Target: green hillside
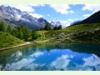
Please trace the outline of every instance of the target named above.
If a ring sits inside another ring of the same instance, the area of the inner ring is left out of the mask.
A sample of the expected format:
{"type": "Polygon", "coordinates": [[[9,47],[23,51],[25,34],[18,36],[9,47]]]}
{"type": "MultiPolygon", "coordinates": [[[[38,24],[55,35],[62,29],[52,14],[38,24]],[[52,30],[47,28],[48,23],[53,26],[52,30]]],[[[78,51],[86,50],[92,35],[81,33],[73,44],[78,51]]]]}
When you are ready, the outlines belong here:
{"type": "MultiPolygon", "coordinates": [[[[63,42],[67,43],[70,42],[75,42],[79,43],[77,42],[86,43],[100,43],[100,23],[97,23],[93,24],[84,24],[71,26],[63,29],[57,30],[49,30],[51,31],[41,30],[36,32],[37,36],[37,39],[33,41],[41,41],[38,43],[45,42],[50,42],[48,43],[52,42],[50,43],[63,42]]],[[[8,33],[4,32],[0,32],[0,48],[3,48],[16,45],[23,43],[25,42],[19,39],[14,36],[13,36],[8,33]]]]}
{"type": "Polygon", "coordinates": [[[8,47],[16,45],[23,43],[25,42],[13,36],[8,33],[4,32],[0,32],[0,48],[8,47]]]}
{"type": "Polygon", "coordinates": [[[66,42],[64,41],[68,41],[78,42],[93,43],[100,43],[100,37],[99,39],[100,35],[100,23],[97,23],[93,24],[83,24],[71,26],[63,29],[57,30],[53,31],[55,30],[45,31],[38,31],[37,33],[39,37],[38,36],[37,40],[47,40],[53,38],[55,38],[54,41],[58,40],[66,42]]]}

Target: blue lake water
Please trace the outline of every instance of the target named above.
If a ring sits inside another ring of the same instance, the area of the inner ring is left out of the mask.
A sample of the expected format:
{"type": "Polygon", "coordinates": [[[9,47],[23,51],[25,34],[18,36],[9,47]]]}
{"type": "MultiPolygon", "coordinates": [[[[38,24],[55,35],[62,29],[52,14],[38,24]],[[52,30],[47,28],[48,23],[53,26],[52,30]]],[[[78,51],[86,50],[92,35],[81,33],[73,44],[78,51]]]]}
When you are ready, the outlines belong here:
{"type": "Polygon", "coordinates": [[[58,70],[59,72],[59,70],[64,71],[62,70],[67,71],[91,71],[89,70],[94,71],[100,71],[100,44],[54,44],[50,45],[36,46],[30,46],[24,47],[13,49],[12,49],[5,51],[1,51],[0,54],[0,70],[5,70],[9,71],[16,70],[21,71],[19,70],[26,71],[54,71],[58,70]]]}

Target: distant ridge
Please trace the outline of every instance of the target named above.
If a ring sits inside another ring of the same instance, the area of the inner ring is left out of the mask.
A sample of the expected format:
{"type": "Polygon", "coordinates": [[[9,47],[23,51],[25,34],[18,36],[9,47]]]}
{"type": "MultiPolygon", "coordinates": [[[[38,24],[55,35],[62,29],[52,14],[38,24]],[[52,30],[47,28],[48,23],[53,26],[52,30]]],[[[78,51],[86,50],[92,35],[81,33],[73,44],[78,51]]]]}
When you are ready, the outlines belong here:
{"type": "Polygon", "coordinates": [[[100,10],[96,12],[87,18],[77,23],[72,24],[74,25],[81,24],[87,24],[96,23],[100,23],[100,10]]]}

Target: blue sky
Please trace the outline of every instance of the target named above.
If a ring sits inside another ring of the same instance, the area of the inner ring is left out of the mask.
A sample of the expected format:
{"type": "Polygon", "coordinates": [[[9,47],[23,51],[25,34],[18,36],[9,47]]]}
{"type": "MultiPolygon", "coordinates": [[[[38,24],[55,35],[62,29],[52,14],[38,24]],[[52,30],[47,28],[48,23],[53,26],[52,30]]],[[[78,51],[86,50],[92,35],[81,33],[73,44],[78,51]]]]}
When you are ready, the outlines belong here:
{"type": "Polygon", "coordinates": [[[23,11],[27,11],[29,13],[33,16],[38,18],[42,17],[48,21],[50,22],[53,21],[60,21],[63,25],[63,27],[69,26],[70,24],[71,23],[78,20],[82,20],[86,18],[95,12],[99,10],[100,10],[100,5],[94,4],[35,4],[33,5],[9,5],[11,6],[19,9],[23,11]]]}

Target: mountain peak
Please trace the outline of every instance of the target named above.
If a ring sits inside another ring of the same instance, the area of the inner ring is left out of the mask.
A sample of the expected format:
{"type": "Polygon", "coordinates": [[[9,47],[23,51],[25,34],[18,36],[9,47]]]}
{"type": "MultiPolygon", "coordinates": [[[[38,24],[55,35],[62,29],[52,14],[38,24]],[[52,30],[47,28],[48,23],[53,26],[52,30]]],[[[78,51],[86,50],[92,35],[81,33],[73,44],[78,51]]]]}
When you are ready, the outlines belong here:
{"type": "Polygon", "coordinates": [[[54,26],[58,26],[62,24],[61,23],[60,21],[51,21],[50,24],[54,26]]]}
{"type": "Polygon", "coordinates": [[[10,22],[11,23],[15,24],[17,26],[22,24],[26,24],[24,25],[32,29],[35,28],[33,29],[38,29],[42,27],[40,26],[45,26],[45,25],[47,21],[45,19],[41,18],[38,19],[32,16],[27,12],[23,12],[20,10],[16,8],[8,6],[1,5],[0,8],[0,16],[4,19],[10,22]]]}

